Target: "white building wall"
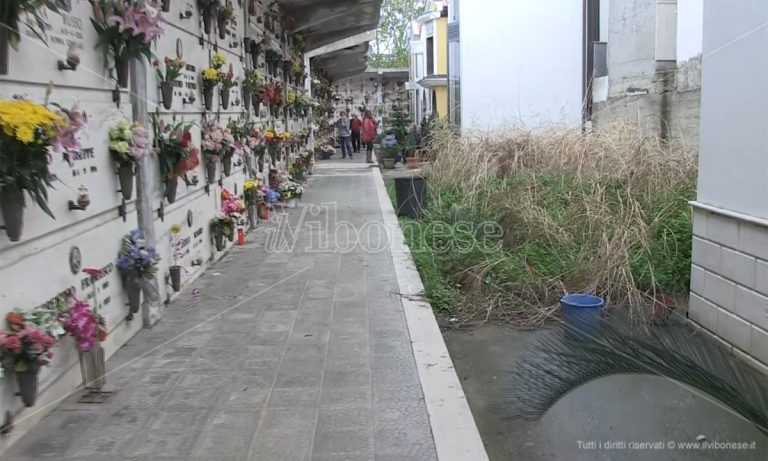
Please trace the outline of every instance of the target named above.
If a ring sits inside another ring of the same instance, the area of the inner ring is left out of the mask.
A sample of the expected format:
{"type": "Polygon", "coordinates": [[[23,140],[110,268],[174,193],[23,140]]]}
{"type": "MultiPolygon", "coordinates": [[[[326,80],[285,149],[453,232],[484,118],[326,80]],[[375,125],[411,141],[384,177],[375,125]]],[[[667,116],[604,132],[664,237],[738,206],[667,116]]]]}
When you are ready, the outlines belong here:
{"type": "MultiPolygon", "coordinates": [[[[142,327],[141,313],[129,322],[127,301],[116,265],[117,255],[123,235],[138,226],[136,207],[136,189],[127,204],[125,220],[118,215],[121,199],[115,164],[108,151],[108,129],[121,118],[133,119],[128,90],[122,90],[120,107],[111,100],[115,84],[105,67],[101,51],[94,49],[97,36],[88,18],[93,15],[89,2],[72,2],[72,9],[59,14],[48,11],[48,48],[23,29],[19,52],[10,51],[10,72],[0,77],[0,99],[21,96],[42,104],[49,81],[54,85],[51,100],[69,108],[75,102],[88,114],[88,128],[81,140],[84,147],[93,151],[69,166],[60,155],[53,155],[49,168],[59,179],[49,191],[49,205],[57,219],[46,216],[27,196],[22,239],[16,243],[10,241],[0,229],[0,320],[11,310],[27,311],[74,287],[78,299],[88,299],[93,305],[92,288],[87,286],[87,275],[70,271],[69,256],[71,247],[78,247],[82,256],[82,268],[102,268],[109,272],[96,283],[100,310],[106,321],[110,336],[103,345],[109,357],[142,327]],[[58,71],[56,62],[67,55],[69,40],[79,49],[81,63],[76,71],[58,71]],[[70,211],[67,206],[81,184],[89,189],[91,202],[86,211],[70,211]]],[[[174,296],[165,279],[173,259],[170,244],[170,226],[182,224],[183,255],[177,263],[183,267],[182,283],[189,283],[220,255],[212,248],[209,221],[220,208],[221,186],[240,194],[246,174],[235,155],[231,176],[211,185],[209,194],[205,190],[205,175],[202,164],[188,176],[197,176],[199,184],[187,186],[180,179],[176,201],[171,205],[164,198],[156,159],[152,159],[155,170],[149,172],[155,185],[152,201],[157,248],[161,258],[157,277],[162,301],[174,296]],[[164,219],[157,213],[163,204],[164,219]],[[192,225],[188,224],[188,213],[192,214],[192,225]]],[[[236,10],[237,27],[231,26],[226,40],[216,39],[215,27],[208,44],[200,45],[201,23],[197,7],[189,7],[194,13],[190,19],[180,20],[180,13],[188,8],[183,2],[172,2],[165,35],[152,50],[161,62],[165,56],[176,57],[177,38],[183,49],[183,59],[194,68],[182,72],[171,110],[162,108],[152,66],[147,69],[149,110],[168,122],[182,120],[196,123],[192,131],[195,145],[200,146],[200,127],[203,115],[199,78],[200,71],[208,65],[214,41],[218,41],[218,51],[224,53],[236,76],[242,76],[244,64],[239,58],[247,24],[263,36],[263,26],[253,16],[247,22],[244,10],[236,10]],[[192,94],[197,98],[193,104],[183,104],[183,97],[192,94]]],[[[80,382],[78,355],[72,339],[64,336],[55,346],[53,362],[41,370],[38,404],[26,410],[16,393],[16,382],[11,372],[0,380],[0,413],[12,412],[17,422],[12,433],[0,439],[0,453],[55,406],[47,406],[76,389],[80,382]]],[[[229,120],[244,116],[238,86],[231,90],[230,105],[227,111],[219,107],[218,95],[214,97],[214,112],[206,113],[225,127],[229,120]]],[[[280,129],[300,130],[305,124],[295,120],[269,120],[262,104],[262,118],[254,119],[262,129],[269,123],[280,129]]]]}
{"type": "Polygon", "coordinates": [[[729,343],[737,354],[751,356],[768,374],[768,199],[768,131],[768,84],[764,81],[768,68],[768,56],[764,53],[768,40],[768,4],[763,0],[740,0],[737,5],[729,0],[707,0],[704,6],[704,27],[701,104],[701,138],[699,160],[698,200],[695,204],[690,313],[691,318],[729,343]]]}
{"type": "Polygon", "coordinates": [[[678,63],[684,62],[700,54],[702,50],[703,24],[703,10],[704,0],[677,0],[677,59],[678,63]]]}
{"type": "Polygon", "coordinates": [[[582,68],[582,2],[578,0],[520,0],[512,2],[500,2],[492,0],[475,0],[460,9],[461,44],[462,131],[501,129],[513,126],[524,126],[530,128],[553,123],[579,124],[581,120],[582,68]]]}

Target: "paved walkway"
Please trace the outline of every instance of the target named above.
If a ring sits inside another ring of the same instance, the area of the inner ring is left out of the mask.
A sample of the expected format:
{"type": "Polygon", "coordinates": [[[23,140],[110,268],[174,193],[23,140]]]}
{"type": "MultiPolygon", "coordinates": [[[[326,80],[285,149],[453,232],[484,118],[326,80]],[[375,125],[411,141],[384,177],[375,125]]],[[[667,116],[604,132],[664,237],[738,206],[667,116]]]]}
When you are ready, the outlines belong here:
{"type": "Polygon", "coordinates": [[[297,461],[306,460],[357,460],[436,461],[436,451],[389,249],[374,251],[382,240],[375,232],[359,233],[359,244],[345,252],[333,251],[333,240],[348,242],[347,227],[332,224],[343,220],[359,228],[366,223],[383,223],[373,173],[360,162],[360,155],[353,162],[320,162],[303,201],[304,207],[288,211],[290,226],[281,228],[275,222],[261,226],[249,236],[249,244],[235,248],[165,310],[164,319],[152,330],[143,330],[109,361],[109,388],[119,391],[104,405],[77,404],[79,393],[64,402],[2,457],[11,460],[223,460],[297,461]],[[264,247],[280,242],[276,235],[286,237],[281,243],[296,243],[294,248],[276,252],[264,247]],[[335,209],[312,209],[309,204],[337,203],[335,209]],[[327,245],[327,251],[313,251],[306,247],[327,245]],[[192,287],[201,290],[197,298],[192,296],[192,287]]]}

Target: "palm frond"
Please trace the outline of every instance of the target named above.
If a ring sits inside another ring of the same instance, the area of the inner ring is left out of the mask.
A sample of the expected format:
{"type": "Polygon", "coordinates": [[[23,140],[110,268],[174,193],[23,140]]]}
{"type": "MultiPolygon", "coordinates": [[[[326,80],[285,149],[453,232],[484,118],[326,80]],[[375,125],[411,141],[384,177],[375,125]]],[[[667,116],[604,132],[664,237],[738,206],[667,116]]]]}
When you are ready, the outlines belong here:
{"type": "Polygon", "coordinates": [[[512,372],[511,381],[502,399],[512,405],[512,416],[531,420],[540,418],[557,402],[570,392],[593,380],[617,374],[646,374],[668,378],[698,390],[716,400],[753,424],[759,430],[768,436],[768,378],[741,360],[733,356],[719,344],[701,334],[695,334],[688,326],[679,325],[628,332],[609,322],[603,322],[598,332],[588,332],[553,330],[540,339],[523,357],[512,372]]]}

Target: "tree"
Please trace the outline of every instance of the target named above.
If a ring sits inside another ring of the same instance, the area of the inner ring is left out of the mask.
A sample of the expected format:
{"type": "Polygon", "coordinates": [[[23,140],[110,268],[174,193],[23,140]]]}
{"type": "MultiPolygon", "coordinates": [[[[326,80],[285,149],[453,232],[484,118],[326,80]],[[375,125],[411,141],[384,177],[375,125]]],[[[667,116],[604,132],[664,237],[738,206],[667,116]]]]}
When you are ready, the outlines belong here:
{"type": "Polygon", "coordinates": [[[381,12],[381,22],[376,34],[376,39],[371,43],[370,60],[371,65],[378,67],[394,67],[407,68],[409,63],[407,27],[424,9],[424,0],[383,0],[381,12]]]}

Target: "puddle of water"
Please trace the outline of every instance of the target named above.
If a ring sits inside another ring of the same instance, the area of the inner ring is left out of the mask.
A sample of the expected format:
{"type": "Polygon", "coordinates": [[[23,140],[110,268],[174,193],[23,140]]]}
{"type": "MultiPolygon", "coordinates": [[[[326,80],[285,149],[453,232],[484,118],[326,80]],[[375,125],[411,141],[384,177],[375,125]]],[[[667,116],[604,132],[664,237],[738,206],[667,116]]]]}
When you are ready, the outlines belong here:
{"type": "Polygon", "coordinates": [[[445,332],[444,337],[490,458],[494,461],[520,460],[531,461],[556,460],[678,460],[682,461],[730,459],[764,461],[768,458],[768,439],[750,424],[718,407],[684,387],[657,377],[633,375],[612,376],[589,383],[568,394],[537,422],[511,419],[504,415],[502,391],[507,384],[516,361],[527,346],[541,336],[543,330],[525,331],[503,325],[487,324],[464,330],[445,332]],[[709,441],[756,442],[756,447],[739,450],[685,449],[678,445],[683,442],[695,442],[700,435],[706,436],[709,441]],[[663,448],[644,447],[630,448],[629,442],[662,442],[663,448]],[[608,446],[605,442],[625,442],[625,448],[618,444],[608,446]],[[669,442],[675,442],[676,448],[671,450],[666,447],[669,442]]]}

